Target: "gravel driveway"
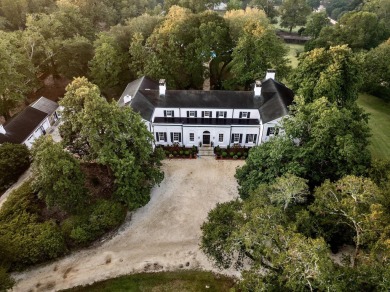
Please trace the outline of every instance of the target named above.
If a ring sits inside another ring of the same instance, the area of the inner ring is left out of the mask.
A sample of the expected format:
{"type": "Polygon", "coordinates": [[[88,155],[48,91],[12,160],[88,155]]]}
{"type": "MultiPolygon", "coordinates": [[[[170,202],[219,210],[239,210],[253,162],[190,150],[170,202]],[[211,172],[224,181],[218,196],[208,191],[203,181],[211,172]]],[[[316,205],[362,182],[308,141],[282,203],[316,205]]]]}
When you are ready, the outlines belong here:
{"type": "MultiPolygon", "coordinates": [[[[205,219],[208,213],[217,203],[232,200],[237,196],[237,184],[234,176],[236,167],[243,165],[244,161],[218,161],[211,158],[203,158],[194,160],[176,160],[164,161],[163,169],[165,173],[165,178],[161,185],[153,189],[151,200],[148,204],[134,213],[131,219],[122,226],[115,236],[99,245],[88,249],[77,252],[55,262],[34,268],[29,271],[13,274],[16,281],[14,291],[54,291],[80,285],[84,285],[125,274],[142,272],[165,271],[184,269],[201,269],[217,271],[199,249],[200,226],[205,219]]],[[[232,275],[237,275],[233,270],[223,272],[232,275]]]]}

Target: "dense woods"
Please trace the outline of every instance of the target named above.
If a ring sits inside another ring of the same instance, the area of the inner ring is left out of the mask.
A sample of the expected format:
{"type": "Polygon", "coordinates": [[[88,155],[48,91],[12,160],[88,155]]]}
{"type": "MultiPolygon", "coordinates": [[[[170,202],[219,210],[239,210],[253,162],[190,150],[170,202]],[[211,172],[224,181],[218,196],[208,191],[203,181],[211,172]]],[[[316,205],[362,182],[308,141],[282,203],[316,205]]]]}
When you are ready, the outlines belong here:
{"type": "MultiPolygon", "coordinates": [[[[176,89],[201,89],[206,78],[210,78],[211,89],[248,90],[256,79],[262,79],[268,68],[276,69],[278,79],[288,83],[296,93],[295,103],[291,108],[291,115],[282,121],[283,134],[251,150],[245,166],[237,170],[240,199],[219,205],[209,213],[207,222],[203,225],[202,249],[220,268],[249,266],[238,286],[244,291],[316,290],[353,291],[385,291],[390,289],[389,253],[390,249],[390,163],[372,161],[368,149],[370,135],[367,115],[356,104],[358,92],[365,91],[390,100],[390,6],[388,0],[325,0],[326,12],[314,12],[320,1],[287,0],[283,1],[228,1],[228,10],[224,15],[208,10],[220,1],[208,0],[120,0],[1,0],[0,5],[0,115],[7,121],[26,100],[26,95],[38,89],[46,76],[73,79],[60,103],[64,108],[61,132],[63,143],[59,144],[46,137],[38,140],[32,151],[34,179],[15,191],[0,211],[0,291],[13,285],[8,272],[60,256],[75,247],[86,245],[123,221],[127,211],[147,204],[151,188],[163,179],[160,169],[161,153],[152,151],[153,138],[138,115],[129,108],[119,108],[114,101],[129,81],[144,75],[155,79],[166,78],[168,87],[176,89]],[[276,34],[273,25],[279,18],[281,26],[290,31],[301,25],[300,32],[310,37],[295,69],[289,66],[286,46],[276,34]],[[338,264],[329,255],[347,246],[354,250],[338,264]],[[92,165],[100,169],[102,177],[89,177],[86,169],[92,165]],[[93,192],[103,181],[103,175],[109,179],[106,193],[93,192]],[[338,21],[333,26],[328,17],[338,21]]],[[[3,145],[0,149],[0,168],[13,170],[2,178],[0,189],[9,186],[30,163],[28,149],[3,145]],[[20,164],[10,162],[9,157],[14,157],[20,164]]]]}

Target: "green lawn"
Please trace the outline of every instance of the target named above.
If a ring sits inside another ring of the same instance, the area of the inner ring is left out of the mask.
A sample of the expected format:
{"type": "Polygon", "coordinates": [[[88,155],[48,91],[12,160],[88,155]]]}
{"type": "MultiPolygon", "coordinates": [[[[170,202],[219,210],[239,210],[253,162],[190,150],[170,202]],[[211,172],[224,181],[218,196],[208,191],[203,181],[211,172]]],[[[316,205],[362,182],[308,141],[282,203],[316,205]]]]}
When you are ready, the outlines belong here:
{"type": "Polygon", "coordinates": [[[370,149],[373,157],[379,159],[390,159],[390,103],[386,102],[379,98],[366,94],[360,94],[358,101],[358,105],[362,107],[366,112],[370,114],[369,125],[372,133],[370,149]]]}
{"type": "Polygon", "coordinates": [[[79,287],[67,290],[65,291],[74,292],[78,291],[89,292],[105,292],[127,291],[131,292],[136,291],[144,292],[151,291],[155,292],[172,291],[189,291],[187,292],[205,291],[222,292],[229,291],[234,285],[234,280],[230,278],[215,275],[210,272],[192,271],[182,271],[180,272],[171,272],[151,273],[137,274],[125,276],[100,282],[94,284],[86,287],[79,287]]]}
{"type": "Polygon", "coordinates": [[[304,45],[298,44],[290,44],[286,43],[286,45],[289,49],[288,55],[288,59],[292,62],[291,63],[292,68],[296,68],[298,64],[298,60],[297,55],[302,52],[304,51],[304,45]]]}

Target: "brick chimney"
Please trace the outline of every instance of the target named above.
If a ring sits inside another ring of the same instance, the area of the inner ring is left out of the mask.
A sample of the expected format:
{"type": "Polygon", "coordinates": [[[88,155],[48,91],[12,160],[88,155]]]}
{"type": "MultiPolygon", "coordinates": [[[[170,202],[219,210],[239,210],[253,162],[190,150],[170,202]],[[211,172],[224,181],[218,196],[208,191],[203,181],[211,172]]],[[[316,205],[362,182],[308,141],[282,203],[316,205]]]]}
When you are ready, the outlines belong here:
{"type": "Polygon", "coordinates": [[[159,94],[160,96],[164,96],[166,92],[166,83],[165,79],[160,79],[159,82],[159,94]]]}

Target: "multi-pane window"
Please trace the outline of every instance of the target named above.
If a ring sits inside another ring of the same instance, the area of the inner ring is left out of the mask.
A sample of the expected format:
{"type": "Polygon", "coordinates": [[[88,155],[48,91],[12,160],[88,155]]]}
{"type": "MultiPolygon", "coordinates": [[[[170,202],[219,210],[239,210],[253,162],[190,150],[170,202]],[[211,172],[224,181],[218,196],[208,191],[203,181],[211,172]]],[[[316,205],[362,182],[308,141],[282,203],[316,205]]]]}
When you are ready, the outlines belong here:
{"type": "Polygon", "coordinates": [[[244,142],[249,143],[256,143],[257,138],[257,134],[247,134],[246,139],[246,141],[244,142]]]}
{"type": "Polygon", "coordinates": [[[267,130],[267,136],[274,135],[276,134],[275,127],[269,127],[267,130]]]}
{"type": "Polygon", "coordinates": [[[233,142],[235,143],[239,143],[240,138],[240,134],[233,134],[233,142]]]}
{"type": "Polygon", "coordinates": [[[250,112],[240,112],[239,114],[239,118],[248,118],[249,120],[250,116],[250,112]]]}
{"type": "Polygon", "coordinates": [[[223,134],[219,134],[219,140],[217,141],[222,142],[223,142],[224,135],[223,134]]]}
{"type": "Polygon", "coordinates": [[[212,112],[210,111],[203,111],[202,113],[202,117],[204,117],[208,118],[212,117],[212,112]]]}
{"type": "Polygon", "coordinates": [[[164,132],[158,132],[157,131],[156,136],[158,142],[161,141],[166,142],[166,133],[164,132]]]}
{"type": "Polygon", "coordinates": [[[190,133],[189,135],[189,139],[192,143],[194,140],[194,133],[190,133]]]}
{"type": "Polygon", "coordinates": [[[189,111],[189,117],[196,117],[196,112],[194,111],[189,111]]]}
{"type": "Polygon", "coordinates": [[[167,110],[165,111],[166,115],[164,116],[169,117],[173,117],[173,110],[167,110]]]}
{"type": "Polygon", "coordinates": [[[180,133],[175,132],[174,134],[173,132],[173,142],[179,142],[180,133]]]}
{"type": "Polygon", "coordinates": [[[226,111],[218,111],[217,114],[217,118],[222,118],[226,117],[226,111]]]}

